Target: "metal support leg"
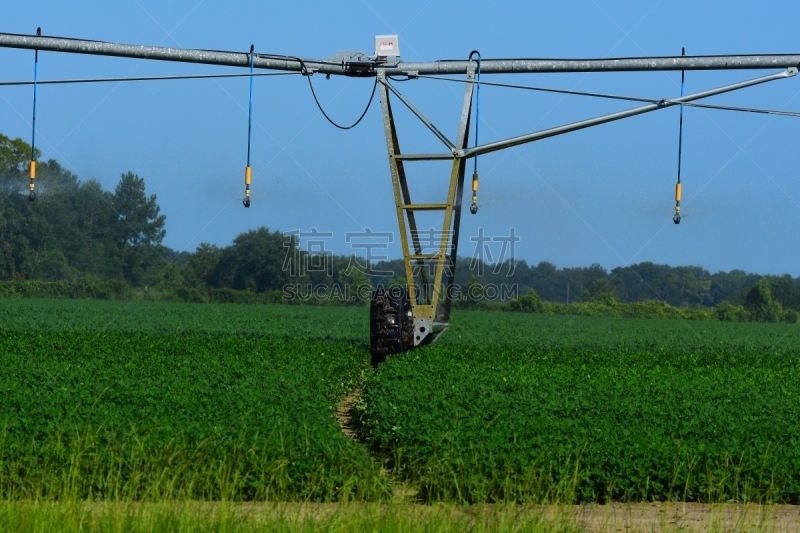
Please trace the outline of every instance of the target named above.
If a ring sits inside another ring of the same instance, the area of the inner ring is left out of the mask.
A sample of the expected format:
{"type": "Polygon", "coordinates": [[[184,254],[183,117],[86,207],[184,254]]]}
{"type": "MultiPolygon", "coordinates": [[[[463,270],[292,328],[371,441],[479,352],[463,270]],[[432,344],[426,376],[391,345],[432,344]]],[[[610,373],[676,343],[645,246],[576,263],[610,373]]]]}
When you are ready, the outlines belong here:
{"type": "MultiPolygon", "coordinates": [[[[392,180],[409,297],[413,318],[414,332],[412,341],[415,346],[435,340],[448,326],[451,307],[452,288],[454,281],[466,160],[459,158],[453,158],[446,202],[441,204],[412,204],[405,173],[404,162],[401,157],[397,133],[389,97],[389,90],[384,71],[378,69],[379,92],[382,106],[390,169],[392,180]],[[414,210],[444,210],[440,241],[436,253],[425,254],[421,245],[414,215],[414,210]],[[433,272],[429,273],[425,268],[433,264],[433,272]],[[413,252],[408,242],[410,233],[413,252]]],[[[471,67],[467,74],[468,79],[457,137],[456,150],[465,150],[468,142],[473,90],[474,71],[471,67]]]]}
{"type": "MultiPolygon", "coordinates": [[[[389,155],[390,170],[392,179],[400,233],[401,243],[404,253],[404,262],[411,303],[418,302],[411,261],[408,251],[406,220],[403,211],[407,211],[408,225],[412,239],[415,255],[420,256],[422,252],[415,216],[412,210],[405,210],[403,206],[411,205],[411,200],[405,173],[403,161],[399,160],[394,156],[401,154],[391,105],[385,83],[380,83],[379,88],[389,155]]],[[[424,288],[428,283],[422,259],[417,261],[424,288]]],[[[383,71],[379,71],[378,78],[382,82],[386,80],[383,71]]]]}
{"type": "MultiPolygon", "coordinates": [[[[460,229],[463,188],[466,165],[466,160],[458,159],[453,163],[458,165],[458,179],[453,216],[451,245],[445,266],[447,276],[445,287],[445,297],[436,321],[448,325],[452,303],[452,289],[455,279],[457,254],[460,229]]],[[[474,70],[470,69],[467,74],[468,82],[466,86],[457,141],[457,146],[463,150],[468,144],[470,128],[473,90],[474,70]]],[[[447,326],[442,329],[443,333],[447,326]]]]}

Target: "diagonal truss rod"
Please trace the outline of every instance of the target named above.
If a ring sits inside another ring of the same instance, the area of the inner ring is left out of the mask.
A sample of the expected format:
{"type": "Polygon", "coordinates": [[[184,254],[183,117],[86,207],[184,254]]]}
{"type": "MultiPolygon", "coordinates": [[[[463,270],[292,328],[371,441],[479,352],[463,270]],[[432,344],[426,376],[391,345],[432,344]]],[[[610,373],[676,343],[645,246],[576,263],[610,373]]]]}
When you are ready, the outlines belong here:
{"type": "Polygon", "coordinates": [[[454,158],[469,158],[575,131],[663,109],[684,103],[757,85],[771,81],[794,77],[798,72],[798,68],[790,68],[781,72],[712,89],[672,99],[663,99],[655,103],[577,122],[478,146],[466,149],[456,150],[451,154],[409,154],[399,155],[397,159],[406,160],[446,160],[454,158]]]}
{"type": "Polygon", "coordinates": [[[793,67],[781,72],[712,89],[672,99],[663,99],[654,103],[565,125],[486,144],[471,148],[460,150],[456,150],[451,154],[396,154],[396,159],[404,161],[419,161],[450,160],[454,158],[462,158],[466,159],[492,152],[603,124],[690,102],[708,97],[741,89],[780,79],[795,77],[799,70],[793,67]]]}
{"type": "Polygon", "coordinates": [[[397,90],[397,89],[387,82],[383,76],[378,76],[378,82],[385,86],[416,116],[423,122],[428,129],[448,147],[451,151],[456,152],[456,148],[454,144],[448,140],[446,136],[438,129],[397,90]]]}
{"type": "Polygon", "coordinates": [[[662,100],[656,103],[635,108],[549,129],[483,145],[460,151],[456,155],[460,157],[468,158],[563,134],[646,113],[670,107],[684,103],[753,86],[775,80],[788,78],[796,76],[798,72],[797,68],[792,67],[784,71],[770,75],[688,95],[670,100],[662,100]]]}
{"type": "Polygon", "coordinates": [[[390,92],[402,102],[419,119],[434,132],[438,133],[429,120],[386,81],[386,73],[379,68],[378,76],[389,155],[390,168],[395,191],[396,206],[414,322],[414,345],[436,339],[448,327],[451,303],[450,290],[454,283],[455,265],[458,244],[465,164],[467,159],[475,156],[630,117],[772,81],[796,76],[799,69],[792,67],[784,71],[668,100],[664,99],[635,108],[467,149],[471,114],[472,92],[475,83],[474,70],[468,71],[465,97],[456,145],[450,154],[401,154],[389,97],[390,92]],[[452,165],[447,198],[445,204],[412,204],[409,194],[405,174],[404,161],[450,160],[452,165]],[[416,222],[413,216],[415,210],[444,209],[443,236],[438,253],[424,255],[415,234],[416,222]],[[423,280],[423,294],[418,294],[415,285],[415,272],[411,263],[423,266],[427,259],[435,262],[434,280],[423,280]],[[410,229],[413,251],[406,238],[407,229],[410,229]]]}

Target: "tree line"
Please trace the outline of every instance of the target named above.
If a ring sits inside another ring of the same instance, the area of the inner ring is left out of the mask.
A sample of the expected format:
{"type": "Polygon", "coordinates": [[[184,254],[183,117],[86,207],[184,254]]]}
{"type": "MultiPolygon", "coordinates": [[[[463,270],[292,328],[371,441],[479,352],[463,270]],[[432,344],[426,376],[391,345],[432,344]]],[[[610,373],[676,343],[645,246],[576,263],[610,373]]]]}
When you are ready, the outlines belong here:
{"type": "MultiPolygon", "coordinates": [[[[368,275],[352,257],[329,255],[322,257],[301,250],[297,237],[262,227],[239,234],[228,247],[201,243],[194,252],[176,252],[163,245],[166,217],[162,214],[155,195],[146,195],[145,179],[131,172],[123,174],[113,191],[106,191],[96,179],[82,180],[52,159],[37,165],[36,202],[27,201],[28,166],[32,147],[20,139],[12,139],[0,134],[0,277],[0,295],[44,295],[167,299],[198,301],[286,302],[287,286],[294,286],[294,301],[362,304],[368,293],[334,295],[344,287],[388,285],[404,282],[403,260],[382,261],[368,267],[381,275],[368,275]],[[327,287],[326,291],[309,294],[304,287],[327,287]]],[[[727,305],[744,308],[756,287],[769,307],[800,311],[800,277],[759,275],[738,270],[713,273],[700,267],[660,265],[648,262],[607,270],[597,264],[588,267],[560,268],[546,261],[534,265],[512,259],[500,264],[485,264],[478,258],[458,257],[455,283],[463,288],[476,284],[513,286],[518,296],[528,295],[528,304],[533,300],[565,305],[604,301],[626,304],[656,300],[675,308],[709,308],[727,305]]]]}
{"type": "MultiPolygon", "coordinates": [[[[739,270],[713,273],[699,266],[671,266],[644,262],[623,267],[617,267],[608,271],[597,263],[587,267],[558,268],[548,261],[532,265],[523,260],[516,261],[510,260],[500,264],[488,265],[474,259],[458,257],[455,282],[464,288],[473,278],[485,285],[516,284],[521,295],[533,289],[543,301],[567,304],[581,302],[587,290],[596,291],[600,285],[613,288],[615,300],[623,304],[657,299],[675,307],[712,307],[725,302],[743,304],[748,291],[763,279],[768,279],[773,298],[785,307],[800,310],[800,277],[794,278],[788,274],[781,276],[764,276],[739,270]]],[[[404,271],[401,260],[378,263],[379,269],[392,271],[402,275],[404,271]]],[[[379,282],[389,283],[388,277],[384,277],[379,282]]]]}

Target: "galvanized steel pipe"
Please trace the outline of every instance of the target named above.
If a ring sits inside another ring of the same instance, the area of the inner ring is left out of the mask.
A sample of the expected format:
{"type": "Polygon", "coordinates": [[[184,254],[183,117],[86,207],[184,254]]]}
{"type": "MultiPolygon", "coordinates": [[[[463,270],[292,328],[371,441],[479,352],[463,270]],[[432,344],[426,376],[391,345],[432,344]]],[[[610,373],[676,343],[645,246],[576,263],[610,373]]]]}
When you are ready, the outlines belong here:
{"type": "MultiPolygon", "coordinates": [[[[776,69],[800,66],[800,54],[772,54],[768,55],[742,55],[651,57],[600,59],[485,59],[481,60],[481,74],[504,73],[548,73],[693,70],[776,69]]],[[[243,67],[249,67],[248,53],[119,44],[106,42],[54,37],[0,33],[0,47],[145,59],[243,67]]],[[[302,59],[280,56],[267,56],[262,54],[255,57],[254,68],[300,72],[304,63],[307,70],[334,75],[348,75],[348,70],[344,64],[322,60],[302,59]]],[[[415,74],[428,75],[443,75],[466,74],[469,61],[463,60],[444,60],[431,62],[402,62],[391,65],[376,64],[376,68],[381,68],[389,75],[415,74]]]]}

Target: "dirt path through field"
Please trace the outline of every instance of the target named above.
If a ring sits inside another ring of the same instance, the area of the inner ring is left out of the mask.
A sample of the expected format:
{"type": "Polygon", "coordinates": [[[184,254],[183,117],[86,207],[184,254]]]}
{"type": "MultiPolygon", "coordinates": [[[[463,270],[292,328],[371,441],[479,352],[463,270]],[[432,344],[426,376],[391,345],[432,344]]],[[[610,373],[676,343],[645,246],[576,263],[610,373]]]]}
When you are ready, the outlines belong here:
{"type": "MultiPolygon", "coordinates": [[[[354,404],[362,394],[362,390],[357,389],[341,401],[337,408],[336,419],[344,435],[358,444],[362,444],[358,439],[354,426],[354,417],[353,408],[354,404]]],[[[393,503],[397,504],[410,503],[414,502],[418,492],[416,489],[410,488],[404,483],[392,480],[394,496],[393,503]]],[[[384,466],[382,472],[384,476],[391,477],[391,471],[384,466]]]]}
{"type": "Polygon", "coordinates": [[[353,426],[353,406],[355,402],[360,396],[362,392],[360,389],[357,389],[340,402],[337,408],[336,419],[344,435],[358,444],[357,436],[353,426]]]}
{"type": "MultiPolygon", "coordinates": [[[[539,506],[510,506],[506,507],[489,505],[461,506],[444,506],[456,515],[471,515],[475,519],[506,520],[510,517],[524,518],[539,517],[547,524],[576,527],[584,531],[595,532],[631,533],[639,531],[655,532],[680,531],[704,532],[713,531],[739,531],[800,532],[800,506],[784,505],[740,505],[728,504],[712,505],[693,503],[671,503],[658,502],[650,503],[568,506],[551,505],[539,506]]],[[[358,388],[341,401],[337,408],[336,419],[344,435],[360,445],[354,428],[353,407],[363,392],[358,388]]],[[[396,484],[393,506],[397,510],[414,515],[430,513],[433,507],[414,503],[417,491],[410,489],[403,484],[396,484]]],[[[326,516],[342,509],[339,504],[307,504],[298,507],[299,514],[309,516],[326,516]]],[[[391,476],[391,472],[384,468],[384,475],[391,476]]]]}
{"type": "MultiPolygon", "coordinates": [[[[653,503],[572,506],[572,519],[583,527],[586,531],[599,532],[619,532],[648,531],[652,532],[673,531],[800,531],[800,507],[784,505],[765,506],[753,505],[711,505],[692,503],[668,503],[659,502],[653,503]]],[[[555,518],[559,512],[556,507],[549,507],[543,515],[555,518]]]]}

